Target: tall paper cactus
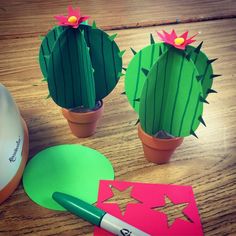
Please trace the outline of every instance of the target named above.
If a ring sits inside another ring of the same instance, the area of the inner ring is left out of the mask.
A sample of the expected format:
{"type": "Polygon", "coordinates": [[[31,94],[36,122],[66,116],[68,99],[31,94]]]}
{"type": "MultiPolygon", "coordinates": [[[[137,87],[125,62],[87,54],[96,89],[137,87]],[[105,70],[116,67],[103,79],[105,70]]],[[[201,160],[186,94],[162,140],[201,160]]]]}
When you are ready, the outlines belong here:
{"type": "Polygon", "coordinates": [[[200,123],[206,125],[202,117],[203,107],[203,103],[207,103],[206,98],[208,94],[217,92],[211,89],[213,78],[219,75],[213,75],[211,63],[216,59],[209,60],[205,54],[201,51],[202,42],[197,48],[187,45],[195,40],[187,39],[187,32],[178,37],[173,30],[171,34],[164,32],[164,36],[160,35],[165,43],[155,43],[151,34],[151,44],[137,53],[132,49],[135,55],[128,67],[126,73],[125,86],[126,94],[131,105],[139,115],[139,119],[143,130],[150,135],[154,136],[163,131],[177,137],[184,137],[191,134],[197,137],[195,131],[200,123]]]}
{"type": "MultiPolygon", "coordinates": [[[[122,56],[124,52],[120,51],[114,40],[116,35],[110,36],[103,31],[97,28],[95,22],[94,22],[92,26],[83,24],[77,24],[75,28],[73,24],[66,24],[63,22],[62,26],[56,26],[43,38],[39,54],[39,60],[42,73],[46,82],[47,80],[50,95],[57,105],[68,109],[78,107],[93,109],[98,101],[102,100],[106,96],[114,89],[121,75],[122,65],[122,56]]],[[[73,15],[67,20],[73,22],[73,15]]]]}

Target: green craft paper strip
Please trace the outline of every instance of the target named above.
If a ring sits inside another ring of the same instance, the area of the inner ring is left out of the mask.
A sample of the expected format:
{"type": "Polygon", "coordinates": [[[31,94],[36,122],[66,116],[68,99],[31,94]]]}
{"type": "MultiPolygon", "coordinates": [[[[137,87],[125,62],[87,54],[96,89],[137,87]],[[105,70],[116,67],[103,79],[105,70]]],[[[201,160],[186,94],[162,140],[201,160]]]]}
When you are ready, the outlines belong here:
{"type": "Polygon", "coordinates": [[[199,52],[195,50],[196,48],[190,45],[188,45],[186,51],[189,52],[191,51],[192,52],[190,57],[194,63],[199,73],[199,75],[203,75],[204,77],[201,82],[201,83],[203,90],[203,97],[206,98],[208,94],[207,91],[211,88],[213,83],[213,78],[212,80],[211,76],[213,73],[212,65],[208,63],[208,58],[204,52],[200,51],[199,52]]]}
{"type": "Polygon", "coordinates": [[[44,38],[42,41],[39,52],[39,62],[42,73],[45,79],[46,77],[47,79],[48,69],[48,61],[51,54],[51,52],[54,46],[56,41],[60,35],[66,28],[61,26],[56,26],[48,32],[48,33],[44,38]]]}
{"type": "Polygon", "coordinates": [[[153,64],[157,61],[161,54],[165,52],[168,48],[165,44],[161,43],[155,43],[157,44],[152,44],[144,48],[134,55],[134,56],[128,66],[125,77],[125,91],[129,102],[134,109],[138,114],[139,110],[139,102],[135,102],[134,100],[140,98],[142,92],[143,86],[146,80],[146,76],[145,75],[142,71],[142,67],[143,68],[150,70],[152,68],[153,64]]]}
{"type": "Polygon", "coordinates": [[[51,96],[56,104],[60,106],[68,109],[73,108],[80,106],[91,109],[95,107],[95,88],[92,67],[88,48],[83,35],[79,29],[67,28],[60,36],[56,42],[53,48],[48,64],[48,86],[51,96]]]}
{"type": "Polygon", "coordinates": [[[103,155],[97,151],[81,145],[61,145],[57,146],[51,147],[40,152],[31,159],[26,167],[23,177],[23,182],[24,188],[28,196],[37,204],[46,208],[57,210],[65,210],[51,198],[53,192],[57,191],[69,194],[82,199],[87,202],[92,204],[96,202],[97,198],[99,183],[100,179],[114,179],[114,171],[112,166],[108,159],[103,155]]]}
{"type": "Polygon", "coordinates": [[[202,89],[201,84],[195,77],[199,75],[196,68],[191,60],[187,60],[182,54],[183,52],[174,48],[170,48],[153,66],[147,77],[141,96],[140,103],[139,117],[142,128],[150,135],[155,135],[158,131],[163,130],[175,136],[179,136],[183,137],[191,134],[191,131],[195,131],[200,123],[199,118],[202,115],[203,105],[200,101],[200,96],[202,96],[202,89]]]}
{"type": "Polygon", "coordinates": [[[97,28],[95,29],[88,25],[80,25],[79,29],[84,30],[84,36],[89,50],[91,62],[94,70],[94,76],[96,92],[96,101],[100,100],[107,96],[115,87],[118,82],[119,78],[119,74],[122,70],[122,59],[119,55],[120,51],[115,41],[110,39],[107,33],[97,28]]]}

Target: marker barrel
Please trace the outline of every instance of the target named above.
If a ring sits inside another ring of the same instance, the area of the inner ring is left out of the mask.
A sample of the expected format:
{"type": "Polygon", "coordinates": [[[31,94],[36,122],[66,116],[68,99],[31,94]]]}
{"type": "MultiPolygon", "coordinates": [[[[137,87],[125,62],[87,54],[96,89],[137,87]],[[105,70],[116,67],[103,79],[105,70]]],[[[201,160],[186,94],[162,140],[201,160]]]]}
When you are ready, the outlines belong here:
{"type": "Polygon", "coordinates": [[[150,236],[150,235],[128,224],[113,216],[107,213],[103,216],[103,217],[100,224],[100,227],[116,235],[121,236],[150,236]]]}

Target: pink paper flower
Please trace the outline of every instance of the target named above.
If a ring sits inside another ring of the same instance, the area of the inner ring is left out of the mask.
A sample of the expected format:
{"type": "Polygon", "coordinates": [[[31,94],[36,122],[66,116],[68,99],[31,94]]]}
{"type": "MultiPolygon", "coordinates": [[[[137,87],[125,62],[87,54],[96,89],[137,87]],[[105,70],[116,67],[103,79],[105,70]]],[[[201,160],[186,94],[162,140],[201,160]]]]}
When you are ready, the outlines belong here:
{"type": "Polygon", "coordinates": [[[80,13],[80,8],[78,7],[75,9],[72,8],[72,6],[68,6],[68,16],[59,15],[54,17],[58,20],[58,25],[63,26],[70,26],[77,29],[80,24],[81,23],[85,21],[90,17],[88,16],[81,16],[80,13]]]}
{"type": "Polygon", "coordinates": [[[169,44],[175,47],[176,48],[183,50],[187,47],[186,46],[196,41],[197,40],[193,40],[193,39],[197,34],[187,39],[188,35],[188,31],[184,32],[183,34],[178,37],[175,31],[176,30],[171,30],[173,31],[169,34],[165,31],[163,29],[163,34],[162,34],[158,32],[157,33],[161,40],[165,42],[167,44],[169,44]]]}

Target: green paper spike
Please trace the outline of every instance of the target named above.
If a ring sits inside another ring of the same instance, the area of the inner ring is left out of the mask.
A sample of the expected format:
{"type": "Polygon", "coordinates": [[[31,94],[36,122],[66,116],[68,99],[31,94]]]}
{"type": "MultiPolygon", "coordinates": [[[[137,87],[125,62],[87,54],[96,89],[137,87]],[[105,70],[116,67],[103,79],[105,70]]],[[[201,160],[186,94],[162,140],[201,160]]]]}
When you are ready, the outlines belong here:
{"type": "Polygon", "coordinates": [[[126,74],[124,74],[120,72],[119,71],[117,77],[119,78],[125,75],[126,74]]]}
{"type": "Polygon", "coordinates": [[[122,57],[124,54],[126,50],[123,50],[118,53],[119,57],[122,57]]]}
{"type": "Polygon", "coordinates": [[[191,51],[187,53],[186,54],[186,59],[189,60],[191,59],[192,51],[191,51]]]}
{"type": "Polygon", "coordinates": [[[161,56],[163,52],[162,51],[162,47],[159,47],[159,56],[161,56]]]}
{"type": "Polygon", "coordinates": [[[40,81],[44,82],[47,82],[47,78],[44,78],[40,81]]]}
{"type": "Polygon", "coordinates": [[[198,137],[194,131],[192,129],[190,132],[191,136],[192,135],[197,138],[198,138],[198,137]]]}
{"type": "Polygon", "coordinates": [[[46,61],[48,62],[49,58],[50,60],[50,55],[45,55],[43,56],[46,61]]]}
{"type": "Polygon", "coordinates": [[[97,29],[96,22],[94,20],[92,24],[92,29],[97,29]]]}
{"type": "Polygon", "coordinates": [[[137,52],[133,49],[133,48],[130,48],[134,56],[137,52]]]}
{"type": "Polygon", "coordinates": [[[145,76],[147,76],[149,72],[150,71],[144,68],[141,68],[141,69],[145,76]]]}
{"type": "Polygon", "coordinates": [[[117,34],[118,33],[114,34],[110,36],[109,37],[110,40],[112,41],[116,38],[117,34]]]}
{"type": "Polygon", "coordinates": [[[198,54],[201,50],[202,44],[203,46],[203,40],[194,50],[194,52],[198,54]]]}
{"type": "Polygon", "coordinates": [[[39,35],[39,38],[42,42],[43,40],[45,37],[46,36],[39,35]]]}
{"type": "Polygon", "coordinates": [[[204,75],[199,75],[195,78],[197,78],[197,81],[203,80],[204,79],[204,75]]]}
{"type": "Polygon", "coordinates": [[[210,64],[219,59],[217,58],[213,58],[215,59],[208,59],[207,63],[210,64]]]}
{"type": "Polygon", "coordinates": [[[212,79],[223,75],[220,74],[213,74],[210,76],[211,78],[212,79]]]}
{"type": "Polygon", "coordinates": [[[81,107],[92,109],[94,108],[96,103],[101,100],[113,90],[120,78],[116,76],[122,71],[122,59],[119,55],[125,52],[121,52],[114,40],[111,40],[110,36],[100,29],[96,28],[96,23],[94,22],[92,27],[83,23],[76,29],[69,27],[64,27],[58,26],[52,29],[45,37],[41,45],[39,55],[39,60],[42,73],[47,80],[50,93],[54,101],[60,106],[68,109],[83,106],[81,107]]]}
{"type": "Polygon", "coordinates": [[[121,93],[121,95],[125,95],[127,93],[125,91],[121,93]]]}
{"type": "Polygon", "coordinates": [[[200,101],[201,102],[208,104],[210,103],[203,97],[201,95],[199,99],[200,101]]]}
{"type": "Polygon", "coordinates": [[[51,98],[51,95],[49,93],[46,98],[47,99],[51,98]]]}
{"type": "Polygon", "coordinates": [[[135,124],[135,127],[139,122],[140,124],[140,119],[138,119],[135,124]]]}
{"type": "Polygon", "coordinates": [[[122,68],[125,72],[127,69],[128,68],[122,67],[122,68]]]}
{"type": "Polygon", "coordinates": [[[212,89],[208,89],[207,94],[212,93],[216,93],[218,92],[212,89]]]}
{"type": "Polygon", "coordinates": [[[150,44],[155,44],[155,42],[152,34],[150,34],[150,44]]]}
{"type": "Polygon", "coordinates": [[[199,121],[206,127],[205,121],[203,119],[201,115],[199,118],[199,121]]]}

